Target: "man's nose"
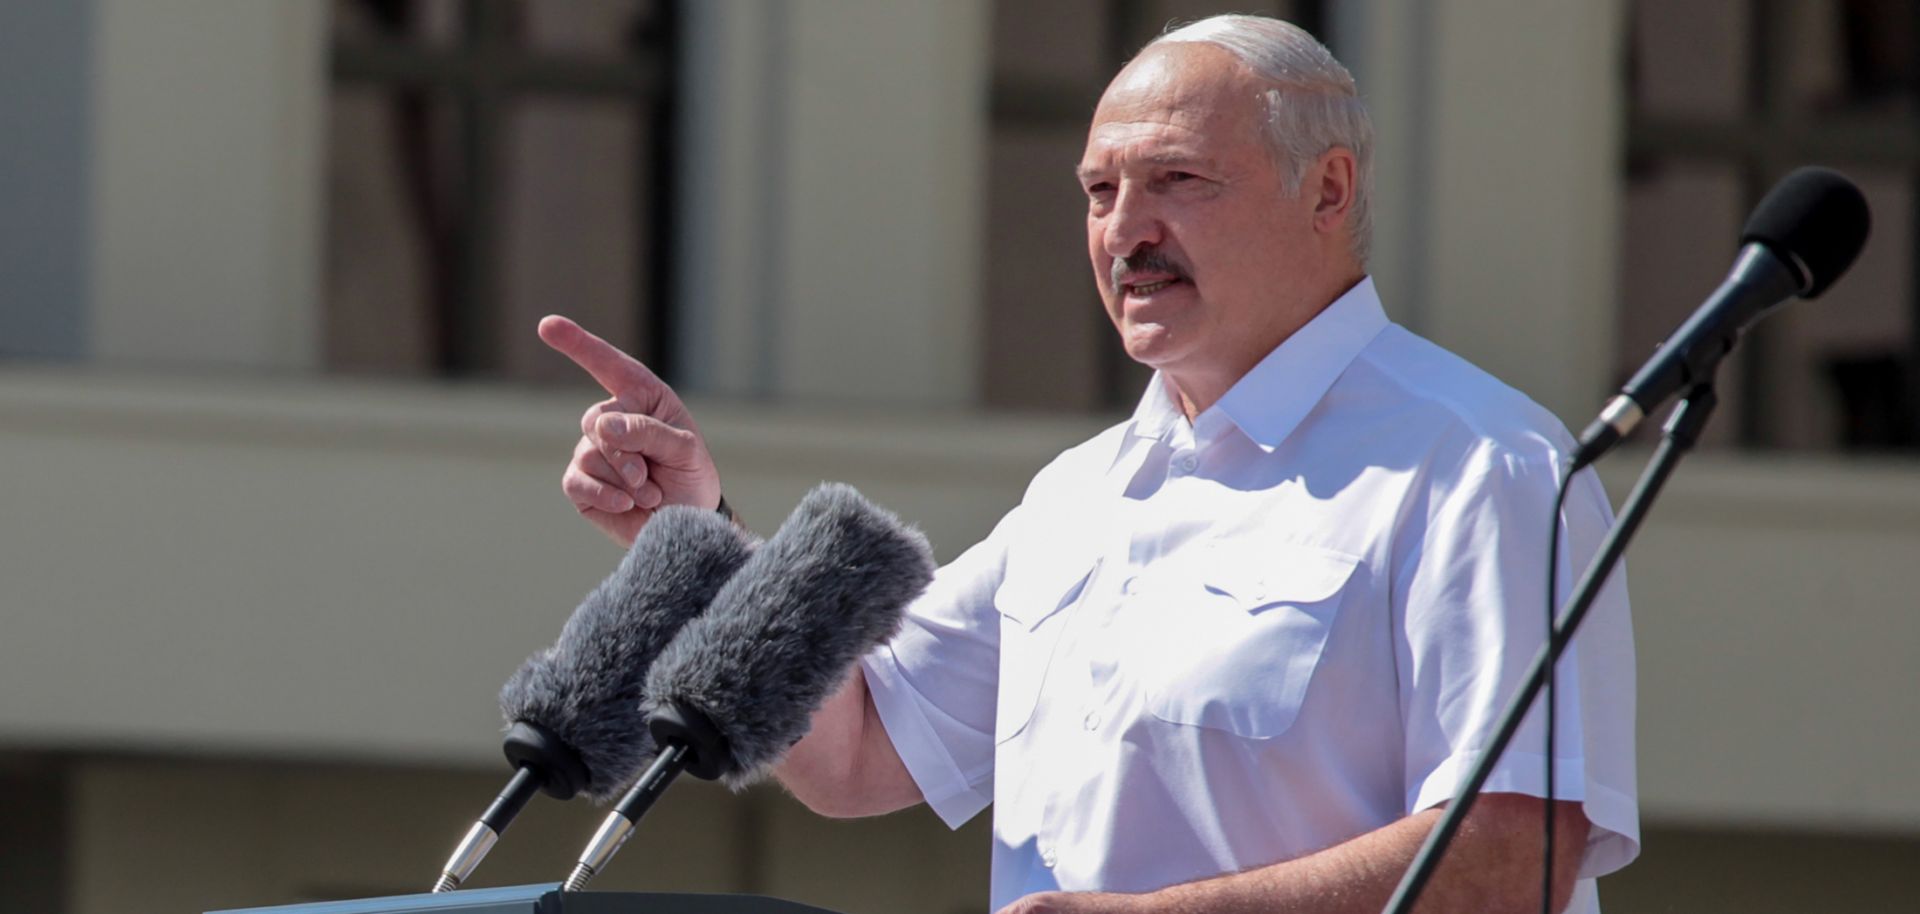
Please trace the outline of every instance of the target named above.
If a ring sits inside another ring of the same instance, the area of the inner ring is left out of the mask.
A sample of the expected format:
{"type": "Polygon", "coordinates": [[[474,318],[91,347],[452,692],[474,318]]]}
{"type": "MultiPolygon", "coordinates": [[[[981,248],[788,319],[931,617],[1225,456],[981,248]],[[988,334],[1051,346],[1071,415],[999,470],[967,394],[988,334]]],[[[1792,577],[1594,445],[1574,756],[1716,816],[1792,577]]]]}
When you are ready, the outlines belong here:
{"type": "Polygon", "coordinates": [[[1108,256],[1122,258],[1130,255],[1143,246],[1160,244],[1162,228],[1158,215],[1150,203],[1136,186],[1122,185],[1115,198],[1113,208],[1109,213],[1104,227],[1103,246],[1108,256]]]}

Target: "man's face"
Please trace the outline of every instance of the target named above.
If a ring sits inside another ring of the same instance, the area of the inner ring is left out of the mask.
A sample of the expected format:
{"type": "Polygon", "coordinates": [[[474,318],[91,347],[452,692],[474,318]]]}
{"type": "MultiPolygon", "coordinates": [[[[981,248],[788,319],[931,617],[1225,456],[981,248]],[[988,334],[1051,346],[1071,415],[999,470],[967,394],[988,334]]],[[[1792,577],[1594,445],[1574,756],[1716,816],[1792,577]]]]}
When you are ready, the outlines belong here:
{"type": "Polygon", "coordinates": [[[1206,44],[1178,43],[1151,47],[1119,74],[1103,96],[1094,117],[1078,175],[1088,198],[1088,250],[1104,304],[1131,358],[1169,373],[1178,385],[1231,383],[1304,320],[1293,305],[1314,252],[1311,194],[1291,194],[1262,134],[1265,122],[1264,83],[1226,51],[1206,44]]]}

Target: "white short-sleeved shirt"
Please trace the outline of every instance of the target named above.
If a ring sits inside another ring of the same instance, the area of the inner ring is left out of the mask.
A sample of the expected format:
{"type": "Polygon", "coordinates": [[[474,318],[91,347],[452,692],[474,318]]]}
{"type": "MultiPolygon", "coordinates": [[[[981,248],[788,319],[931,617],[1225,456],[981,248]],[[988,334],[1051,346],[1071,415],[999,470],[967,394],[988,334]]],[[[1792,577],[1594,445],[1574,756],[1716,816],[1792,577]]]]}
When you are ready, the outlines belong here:
{"type": "MultiPolygon", "coordinates": [[[[993,803],[992,903],[995,909],[1031,892],[1054,889],[1140,891],[1301,857],[1446,801],[1458,788],[1545,636],[1545,571],[1549,514],[1570,436],[1552,415],[1480,370],[1389,321],[1366,279],[1267,356],[1215,405],[1188,424],[1157,377],[1132,418],[1056,458],[989,538],[941,570],[897,637],[864,659],[866,679],[890,738],[933,809],[954,827],[993,803]]],[[[1581,801],[1592,827],[1571,911],[1597,911],[1593,878],[1624,866],[1639,850],[1633,734],[1633,654],[1625,588],[1618,576],[1609,583],[1560,666],[1556,797],[1581,801]]],[[[1597,478],[1579,474],[1562,517],[1561,600],[1612,520],[1597,478]]],[[[1544,796],[1542,714],[1537,706],[1485,789],[1544,796]]]]}

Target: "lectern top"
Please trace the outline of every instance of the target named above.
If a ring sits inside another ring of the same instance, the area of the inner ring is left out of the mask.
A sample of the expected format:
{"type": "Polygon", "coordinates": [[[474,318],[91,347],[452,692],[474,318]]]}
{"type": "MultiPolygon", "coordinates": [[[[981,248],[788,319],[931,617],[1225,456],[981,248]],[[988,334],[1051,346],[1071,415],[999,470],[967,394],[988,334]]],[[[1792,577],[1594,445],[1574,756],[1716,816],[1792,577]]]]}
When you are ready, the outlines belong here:
{"type": "Polygon", "coordinates": [[[206,914],[412,914],[416,912],[439,912],[443,914],[535,914],[541,896],[559,891],[559,883],[462,890],[458,891],[269,907],[260,907],[211,912],[206,914]]]}
{"type": "Polygon", "coordinates": [[[207,914],[834,914],[828,910],[772,898],[740,895],[601,892],[561,892],[558,884],[541,884],[366,899],[219,911],[207,914]]]}

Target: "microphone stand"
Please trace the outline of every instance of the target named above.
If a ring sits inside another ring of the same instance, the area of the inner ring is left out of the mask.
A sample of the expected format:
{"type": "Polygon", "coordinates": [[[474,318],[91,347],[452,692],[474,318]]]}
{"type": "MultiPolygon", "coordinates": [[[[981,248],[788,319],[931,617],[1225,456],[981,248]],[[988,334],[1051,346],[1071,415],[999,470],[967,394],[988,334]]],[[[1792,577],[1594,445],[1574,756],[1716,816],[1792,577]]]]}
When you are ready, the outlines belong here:
{"type": "Polygon", "coordinates": [[[1451,802],[1442,819],[1429,834],[1384,910],[1385,914],[1409,914],[1490,775],[1546,681],[1548,672],[1570,641],[1674,468],[1696,443],[1718,400],[1710,379],[1689,388],[1664,427],[1664,437],[1628,499],[1618,519],[1585,572],[1565,610],[1552,628],[1548,642],[1537,652],[1527,681],[1506,707],[1493,740],[1451,802]]]}
{"type": "Polygon", "coordinates": [[[503,833],[536,793],[543,791],[558,799],[570,799],[588,780],[588,773],[577,752],[546,727],[530,721],[518,721],[510,728],[503,744],[504,754],[517,769],[508,784],[466,834],[444,866],[431,891],[440,894],[458,889],[490,851],[503,833]]]}
{"type": "Polygon", "coordinates": [[[609,813],[584,850],[563,886],[563,891],[572,892],[581,891],[618,851],[631,835],[637,822],[676,778],[688,769],[691,760],[689,747],[681,742],[665,746],[653,763],[623,798],[609,813]]]}
{"type": "Polygon", "coordinates": [[[660,750],[660,754],[607,816],[582,853],[563,886],[563,891],[579,892],[599,873],[630,837],[636,824],[673,781],[684,773],[708,780],[717,779],[737,766],[730,746],[707,713],[677,699],[654,711],[648,718],[649,730],[660,750]]]}

